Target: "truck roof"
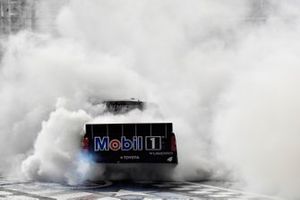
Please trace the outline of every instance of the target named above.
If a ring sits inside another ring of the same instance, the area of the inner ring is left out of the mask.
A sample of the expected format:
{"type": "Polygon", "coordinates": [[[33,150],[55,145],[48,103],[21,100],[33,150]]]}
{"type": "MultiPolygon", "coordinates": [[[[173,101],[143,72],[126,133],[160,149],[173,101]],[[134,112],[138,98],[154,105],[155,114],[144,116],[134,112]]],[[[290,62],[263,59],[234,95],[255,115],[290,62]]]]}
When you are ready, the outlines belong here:
{"type": "Polygon", "coordinates": [[[126,113],[132,110],[136,109],[140,110],[144,110],[145,106],[145,104],[143,101],[137,100],[107,100],[109,101],[105,101],[101,102],[106,106],[106,111],[112,113],[117,114],[121,114],[126,113]]]}

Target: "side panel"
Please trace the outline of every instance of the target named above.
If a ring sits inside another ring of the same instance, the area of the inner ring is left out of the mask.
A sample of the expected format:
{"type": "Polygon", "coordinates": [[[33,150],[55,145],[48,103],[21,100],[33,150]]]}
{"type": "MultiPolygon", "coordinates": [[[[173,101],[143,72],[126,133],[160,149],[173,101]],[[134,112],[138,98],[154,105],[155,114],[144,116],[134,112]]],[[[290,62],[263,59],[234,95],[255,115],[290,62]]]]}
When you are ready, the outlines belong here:
{"type": "Polygon", "coordinates": [[[107,163],[170,163],[177,164],[177,156],[175,135],[173,133],[172,123],[133,123],[129,124],[86,124],[86,136],[88,137],[90,142],[89,147],[89,152],[92,154],[93,158],[96,162],[107,163]]]}

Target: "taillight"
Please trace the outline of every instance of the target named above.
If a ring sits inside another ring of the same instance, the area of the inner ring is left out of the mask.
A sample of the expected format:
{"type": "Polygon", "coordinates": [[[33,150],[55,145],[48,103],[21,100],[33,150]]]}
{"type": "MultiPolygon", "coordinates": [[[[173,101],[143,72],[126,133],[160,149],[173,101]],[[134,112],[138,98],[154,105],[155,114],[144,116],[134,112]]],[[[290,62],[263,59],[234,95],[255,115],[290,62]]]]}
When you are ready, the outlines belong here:
{"type": "Polygon", "coordinates": [[[88,150],[89,146],[89,141],[88,137],[84,137],[82,141],[82,149],[84,150],[88,150]]]}
{"type": "Polygon", "coordinates": [[[176,152],[177,150],[176,142],[176,138],[174,134],[172,134],[171,141],[171,150],[172,152],[176,152]]]}

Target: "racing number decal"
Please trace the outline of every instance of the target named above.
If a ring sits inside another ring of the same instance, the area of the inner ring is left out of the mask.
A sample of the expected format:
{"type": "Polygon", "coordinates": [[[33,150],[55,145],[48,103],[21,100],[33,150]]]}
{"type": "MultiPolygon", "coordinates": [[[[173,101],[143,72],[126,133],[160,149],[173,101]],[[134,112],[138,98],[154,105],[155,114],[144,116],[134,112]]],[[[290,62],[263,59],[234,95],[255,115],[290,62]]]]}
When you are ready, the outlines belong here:
{"type": "Polygon", "coordinates": [[[154,150],[158,151],[161,150],[161,137],[159,136],[146,136],[146,146],[145,148],[147,151],[154,150]]]}

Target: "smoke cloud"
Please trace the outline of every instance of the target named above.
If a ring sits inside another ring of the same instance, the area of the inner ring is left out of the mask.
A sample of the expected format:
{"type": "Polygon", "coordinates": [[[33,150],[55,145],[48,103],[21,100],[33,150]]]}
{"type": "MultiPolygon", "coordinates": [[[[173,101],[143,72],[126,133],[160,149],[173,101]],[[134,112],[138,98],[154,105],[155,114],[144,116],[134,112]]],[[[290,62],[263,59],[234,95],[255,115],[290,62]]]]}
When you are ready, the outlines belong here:
{"type": "MultiPolygon", "coordinates": [[[[2,41],[4,52],[0,70],[0,142],[1,171],[6,175],[12,174],[35,180],[76,182],[87,177],[77,175],[92,170],[80,162],[79,156],[80,140],[84,123],[90,121],[120,121],[167,120],[173,122],[178,143],[179,163],[173,174],[173,180],[227,179],[242,182],[249,190],[295,198],[300,196],[297,190],[299,175],[299,126],[297,122],[300,105],[299,96],[297,91],[299,68],[299,3],[292,0],[282,2],[272,1],[207,0],[171,1],[167,0],[115,1],[87,1],[71,0],[64,3],[50,18],[40,19],[39,24],[42,28],[35,32],[23,31],[2,41]],[[158,104],[159,111],[150,108],[144,112],[134,111],[125,116],[103,115],[103,106],[94,104],[92,100],[124,99],[134,97],[158,104]],[[51,24],[51,30],[44,28],[47,23],[51,24]]],[[[37,7],[39,13],[44,13],[48,1],[42,1],[42,5],[37,7]]]]}

